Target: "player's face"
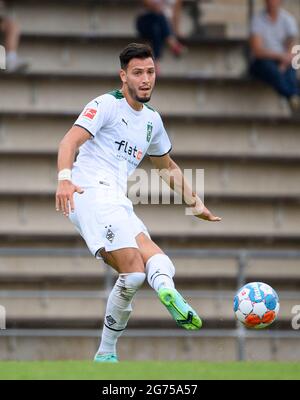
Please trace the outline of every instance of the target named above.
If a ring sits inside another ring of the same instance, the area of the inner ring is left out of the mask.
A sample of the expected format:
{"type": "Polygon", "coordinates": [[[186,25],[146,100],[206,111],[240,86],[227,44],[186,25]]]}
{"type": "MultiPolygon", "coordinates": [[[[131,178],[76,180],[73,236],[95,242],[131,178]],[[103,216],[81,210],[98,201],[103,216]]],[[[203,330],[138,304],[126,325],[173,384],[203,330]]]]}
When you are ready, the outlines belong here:
{"type": "Polygon", "coordinates": [[[152,58],[143,59],[132,59],[129,63],[126,71],[123,71],[122,78],[123,82],[127,87],[129,94],[133,100],[141,103],[145,103],[150,101],[152,93],[155,83],[155,66],[152,58]]]}

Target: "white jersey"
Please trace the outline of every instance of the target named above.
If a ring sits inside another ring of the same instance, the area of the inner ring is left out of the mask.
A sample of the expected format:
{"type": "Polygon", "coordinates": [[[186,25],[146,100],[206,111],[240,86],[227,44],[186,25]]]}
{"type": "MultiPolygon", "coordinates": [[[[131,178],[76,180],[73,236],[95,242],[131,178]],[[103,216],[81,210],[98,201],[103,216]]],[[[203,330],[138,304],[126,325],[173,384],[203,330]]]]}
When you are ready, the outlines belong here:
{"type": "Polygon", "coordinates": [[[170,152],[172,147],[160,116],[157,112],[145,104],[140,112],[132,108],[118,89],[110,93],[100,96],[88,104],[74,124],[83,128],[90,133],[91,138],[80,147],[77,159],[73,166],[72,179],[74,183],[85,188],[90,187],[99,187],[99,183],[105,181],[117,185],[125,194],[127,190],[127,179],[136,169],[146,154],[150,156],[162,156],[170,152]]]}

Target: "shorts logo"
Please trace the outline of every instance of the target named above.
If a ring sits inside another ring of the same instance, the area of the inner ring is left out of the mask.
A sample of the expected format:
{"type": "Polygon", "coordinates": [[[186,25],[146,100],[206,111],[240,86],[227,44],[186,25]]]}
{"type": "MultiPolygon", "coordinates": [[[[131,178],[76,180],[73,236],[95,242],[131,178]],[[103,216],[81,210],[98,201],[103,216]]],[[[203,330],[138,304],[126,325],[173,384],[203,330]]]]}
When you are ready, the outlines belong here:
{"type": "Polygon", "coordinates": [[[86,109],[83,115],[83,117],[90,118],[88,119],[93,120],[97,113],[97,110],[91,108],[87,108],[89,109],[86,109]]]}
{"type": "Polygon", "coordinates": [[[106,321],[109,326],[114,326],[112,325],[116,324],[116,322],[112,316],[111,315],[107,315],[109,316],[106,316],[106,321]]]}
{"type": "Polygon", "coordinates": [[[112,243],[115,237],[115,235],[110,228],[111,228],[111,226],[110,224],[108,228],[108,226],[104,227],[109,230],[107,230],[106,238],[109,242],[110,240],[110,243],[112,243]]]}
{"type": "Polygon", "coordinates": [[[153,126],[152,122],[148,122],[147,127],[147,141],[149,144],[152,136],[153,126]]]}

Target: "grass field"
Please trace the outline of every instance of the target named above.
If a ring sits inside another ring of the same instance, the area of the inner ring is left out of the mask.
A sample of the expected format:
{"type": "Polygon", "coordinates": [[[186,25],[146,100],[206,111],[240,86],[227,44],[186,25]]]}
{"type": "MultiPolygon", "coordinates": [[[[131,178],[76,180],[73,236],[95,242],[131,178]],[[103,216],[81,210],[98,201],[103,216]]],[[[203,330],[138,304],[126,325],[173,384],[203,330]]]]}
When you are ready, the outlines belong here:
{"type": "Polygon", "coordinates": [[[9,362],[0,362],[0,379],[15,379],[20,380],[31,379],[35,380],[44,379],[83,380],[87,379],[98,380],[131,380],[135,379],[140,380],[163,380],[171,379],[176,380],[180,379],[187,380],[191,379],[195,380],[212,379],[273,379],[277,380],[282,379],[300,379],[300,363],[264,362],[244,362],[220,363],[198,362],[124,362],[117,364],[95,364],[89,361],[34,362],[9,362]]]}

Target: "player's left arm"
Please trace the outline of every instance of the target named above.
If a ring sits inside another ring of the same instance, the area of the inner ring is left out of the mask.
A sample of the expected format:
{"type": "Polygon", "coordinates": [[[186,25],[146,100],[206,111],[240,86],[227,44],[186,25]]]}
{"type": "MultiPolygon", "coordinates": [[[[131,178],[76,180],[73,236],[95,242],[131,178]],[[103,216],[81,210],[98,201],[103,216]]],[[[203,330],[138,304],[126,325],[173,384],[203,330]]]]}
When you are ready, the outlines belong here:
{"type": "Polygon", "coordinates": [[[193,214],[197,217],[208,221],[215,222],[221,221],[221,218],[213,215],[205,206],[197,194],[194,192],[185,178],[180,168],[172,159],[169,154],[159,157],[150,157],[151,162],[158,171],[160,177],[177,193],[181,196],[184,201],[191,209],[193,214]]]}

